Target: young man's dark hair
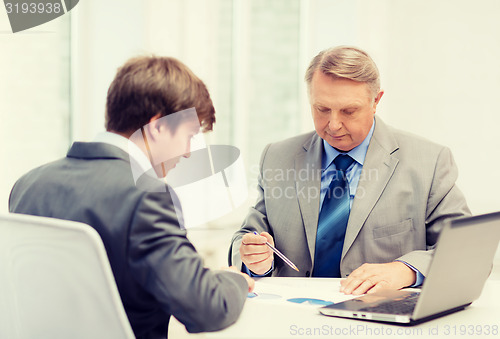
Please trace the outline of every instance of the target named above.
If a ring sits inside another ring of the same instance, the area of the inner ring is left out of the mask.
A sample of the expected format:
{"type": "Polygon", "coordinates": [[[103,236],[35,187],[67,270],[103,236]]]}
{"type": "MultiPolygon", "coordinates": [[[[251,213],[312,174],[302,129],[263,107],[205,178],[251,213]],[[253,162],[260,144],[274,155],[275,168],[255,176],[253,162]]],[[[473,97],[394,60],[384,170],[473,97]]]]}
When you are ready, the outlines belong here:
{"type": "MultiPolygon", "coordinates": [[[[123,134],[130,134],[147,124],[153,116],[160,114],[161,117],[190,108],[195,107],[203,132],[211,131],[215,122],[215,111],[208,91],[204,83],[187,67],[175,58],[165,57],[139,57],[131,59],[124,64],[118,71],[108,90],[106,106],[106,120],[105,124],[106,130],[123,134]]],[[[169,119],[169,128],[175,128],[175,120],[169,119]]]]}

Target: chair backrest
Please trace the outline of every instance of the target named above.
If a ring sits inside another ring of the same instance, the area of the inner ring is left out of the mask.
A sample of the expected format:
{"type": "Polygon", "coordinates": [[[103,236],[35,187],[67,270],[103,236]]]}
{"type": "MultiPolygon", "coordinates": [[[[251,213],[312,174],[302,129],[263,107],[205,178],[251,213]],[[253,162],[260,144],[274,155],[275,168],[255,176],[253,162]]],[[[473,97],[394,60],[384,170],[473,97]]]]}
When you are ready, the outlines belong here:
{"type": "Polygon", "coordinates": [[[0,338],[16,339],[47,338],[53,339],[96,338],[135,338],[123,307],[101,238],[95,230],[86,224],[58,219],[16,214],[0,214],[0,338]]]}

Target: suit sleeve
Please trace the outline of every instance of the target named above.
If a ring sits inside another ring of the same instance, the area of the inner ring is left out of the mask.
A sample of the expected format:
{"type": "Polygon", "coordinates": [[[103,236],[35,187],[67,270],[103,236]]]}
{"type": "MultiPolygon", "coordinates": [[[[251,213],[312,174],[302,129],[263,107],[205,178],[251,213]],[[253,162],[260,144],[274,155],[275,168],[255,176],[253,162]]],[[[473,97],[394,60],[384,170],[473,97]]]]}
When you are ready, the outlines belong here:
{"type": "Polygon", "coordinates": [[[413,251],[397,259],[405,261],[414,267],[425,276],[427,274],[434,250],[440,233],[443,227],[445,220],[452,218],[457,218],[471,215],[464,196],[456,185],[456,181],[458,177],[458,170],[450,150],[444,147],[439,154],[435,165],[434,174],[427,202],[425,223],[426,231],[426,251],[413,251]]]}
{"type": "MultiPolygon", "coordinates": [[[[229,251],[228,262],[230,266],[236,266],[239,270],[244,270],[239,251],[241,240],[244,234],[255,231],[260,234],[262,232],[267,232],[273,236],[274,236],[271,228],[268,222],[266,208],[264,189],[265,167],[264,165],[266,156],[269,149],[270,145],[267,145],[262,154],[260,162],[260,171],[258,179],[257,192],[257,200],[255,206],[251,207],[248,214],[241,227],[233,236],[229,251]]],[[[267,273],[270,275],[271,272],[267,273]]]]}
{"type": "Polygon", "coordinates": [[[134,220],[130,229],[130,240],[128,252],[129,263],[138,283],[158,301],[166,313],[171,314],[184,324],[189,332],[215,331],[226,327],[236,321],[240,314],[246,298],[248,286],[244,277],[234,272],[220,271],[212,271],[203,267],[202,260],[191,243],[186,237],[186,232],[179,227],[177,216],[169,193],[158,193],[146,192],[136,208],[134,220]]]}

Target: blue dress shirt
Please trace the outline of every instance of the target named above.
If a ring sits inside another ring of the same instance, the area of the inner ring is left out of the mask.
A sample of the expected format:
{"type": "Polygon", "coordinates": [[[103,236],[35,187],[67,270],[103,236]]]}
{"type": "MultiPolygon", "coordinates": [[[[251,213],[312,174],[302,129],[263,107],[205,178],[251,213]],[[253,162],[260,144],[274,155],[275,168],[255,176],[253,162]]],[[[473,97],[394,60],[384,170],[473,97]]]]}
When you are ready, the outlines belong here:
{"type": "Polygon", "coordinates": [[[368,134],[365,138],[362,143],[347,153],[338,151],[330,145],[324,140],[323,141],[324,150],[322,158],[321,192],[320,193],[320,206],[323,206],[323,201],[331,181],[336,170],[333,160],[340,154],[346,154],[355,160],[347,169],[345,173],[347,181],[349,185],[350,202],[350,206],[352,209],[352,204],[355,196],[362,170],[369,144],[374,131],[375,121],[374,121],[368,134]]]}

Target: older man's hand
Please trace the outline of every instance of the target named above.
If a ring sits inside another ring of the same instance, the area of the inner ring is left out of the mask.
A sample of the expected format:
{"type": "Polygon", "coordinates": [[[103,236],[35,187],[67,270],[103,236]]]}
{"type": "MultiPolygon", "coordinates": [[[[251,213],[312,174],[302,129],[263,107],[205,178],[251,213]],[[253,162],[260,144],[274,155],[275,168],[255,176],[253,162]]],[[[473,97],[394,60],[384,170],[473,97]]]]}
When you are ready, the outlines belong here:
{"type": "Polygon", "coordinates": [[[381,264],[364,264],[355,270],[345,279],[341,281],[340,291],[346,294],[358,295],[368,293],[373,293],[385,288],[394,289],[399,289],[413,285],[416,280],[416,273],[404,263],[396,261],[396,262],[381,264]]]}
{"type": "Polygon", "coordinates": [[[267,240],[273,247],[274,245],[273,237],[268,232],[262,232],[259,236],[252,233],[248,233],[243,236],[240,248],[240,254],[242,261],[246,266],[250,270],[254,273],[259,275],[263,275],[271,269],[274,258],[274,254],[270,248],[266,244],[267,240]]]}

